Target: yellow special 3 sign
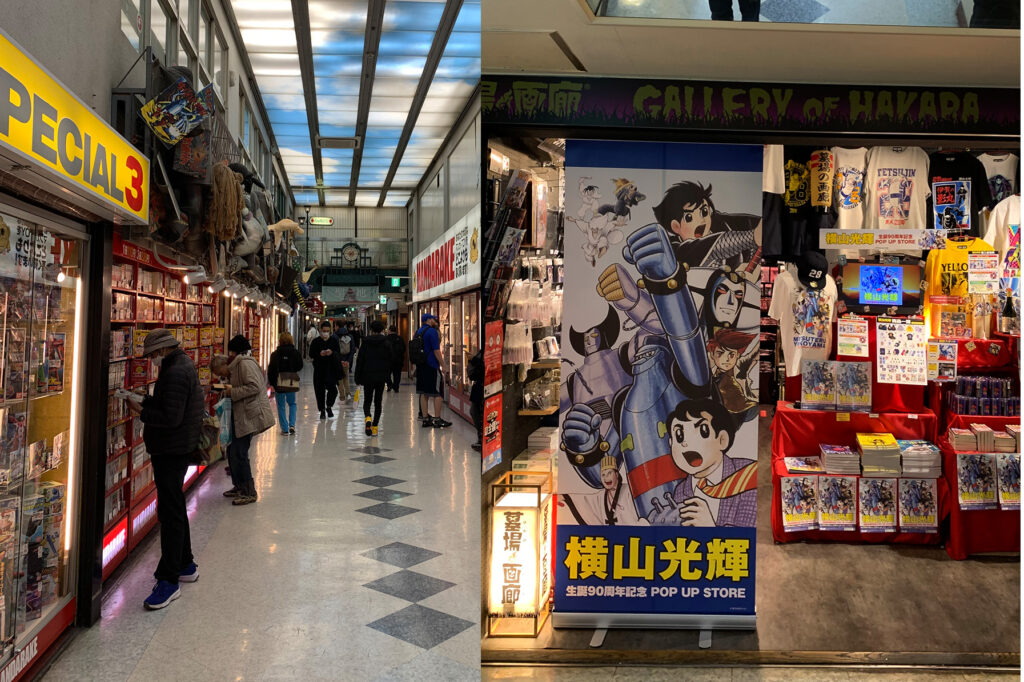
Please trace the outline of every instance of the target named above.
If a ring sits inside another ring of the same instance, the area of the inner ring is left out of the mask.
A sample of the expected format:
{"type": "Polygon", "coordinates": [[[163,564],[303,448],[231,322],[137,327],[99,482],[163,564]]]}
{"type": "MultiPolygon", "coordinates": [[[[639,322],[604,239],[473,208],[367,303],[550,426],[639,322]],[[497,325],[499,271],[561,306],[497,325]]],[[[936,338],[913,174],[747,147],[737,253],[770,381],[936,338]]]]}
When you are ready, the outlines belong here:
{"type": "Polygon", "coordinates": [[[4,34],[0,31],[0,145],[56,173],[58,183],[81,194],[83,189],[94,200],[98,198],[113,214],[131,222],[148,224],[149,194],[149,160],[34,61],[4,34]]]}

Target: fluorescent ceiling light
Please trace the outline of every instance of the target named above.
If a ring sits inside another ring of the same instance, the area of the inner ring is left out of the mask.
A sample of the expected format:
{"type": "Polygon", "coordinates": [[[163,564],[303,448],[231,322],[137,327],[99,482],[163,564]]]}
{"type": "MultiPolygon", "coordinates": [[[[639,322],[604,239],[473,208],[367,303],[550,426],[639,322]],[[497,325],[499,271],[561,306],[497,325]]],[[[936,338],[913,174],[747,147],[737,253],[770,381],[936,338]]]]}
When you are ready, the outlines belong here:
{"type": "Polygon", "coordinates": [[[357,135],[352,137],[317,137],[317,144],[322,149],[358,149],[360,146],[360,139],[357,135]]]}

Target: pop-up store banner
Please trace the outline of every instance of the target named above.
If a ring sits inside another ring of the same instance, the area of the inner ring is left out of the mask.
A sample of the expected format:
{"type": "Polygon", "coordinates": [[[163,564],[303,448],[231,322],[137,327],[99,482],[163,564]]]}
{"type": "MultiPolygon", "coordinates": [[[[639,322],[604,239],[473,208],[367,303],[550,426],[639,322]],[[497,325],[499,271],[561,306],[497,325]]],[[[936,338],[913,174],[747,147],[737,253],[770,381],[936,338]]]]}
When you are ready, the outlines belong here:
{"type": "Polygon", "coordinates": [[[754,627],[756,523],[760,224],[762,147],[756,146],[569,141],[566,149],[565,280],[562,346],[564,365],[561,402],[554,624],[560,626],[754,627]]]}

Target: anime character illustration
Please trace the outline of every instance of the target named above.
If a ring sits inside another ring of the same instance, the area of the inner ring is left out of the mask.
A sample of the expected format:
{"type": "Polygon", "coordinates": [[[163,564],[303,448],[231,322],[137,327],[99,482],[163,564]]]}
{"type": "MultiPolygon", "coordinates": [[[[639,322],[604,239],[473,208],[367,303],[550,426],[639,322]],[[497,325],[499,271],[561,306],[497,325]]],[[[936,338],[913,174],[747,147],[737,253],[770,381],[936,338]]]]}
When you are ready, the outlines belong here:
{"type": "Polygon", "coordinates": [[[728,265],[735,271],[748,263],[754,263],[761,257],[759,252],[761,220],[759,216],[747,214],[728,214],[717,211],[712,200],[712,186],[694,182],[682,182],[674,185],[666,191],[660,204],[654,207],[655,219],[672,236],[678,261],[688,263],[692,267],[720,267],[728,265]]]}
{"type": "Polygon", "coordinates": [[[880,217],[889,224],[902,225],[909,219],[912,192],[914,181],[904,177],[880,177],[878,181],[877,191],[878,189],[879,213],[880,217]]]}
{"type": "Polygon", "coordinates": [[[604,456],[600,464],[602,491],[588,494],[567,494],[560,496],[559,502],[579,525],[642,525],[644,521],[637,517],[635,506],[630,499],[620,471],[621,460],[612,456],[604,456]]]}
{"type": "Polygon", "coordinates": [[[894,501],[893,492],[890,485],[879,479],[862,479],[860,498],[862,513],[871,516],[885,516],[893,513],[893,507],[894,501]]]}
{"type": "Polygon", "coordinates": [[[750,372],[757,360],[758,343],[754,343],[758,337],[754,335],[735,330],[719,329],[707,343],[708,355],[712,370],[712,382],[723,405],[734,415],[742,421],[753,414],[752,410],[757,406],[757,389],[750,372]]]}
{"type": "Polygon", "coordinates": [[[998,454],[1000,488],[1001,492],[1019,495],[1020,491],[1020,463],[1018,455],[1010,454],[998,454]]]}
{"type": "Polygon", "coordinates": [[[209,111],[185,78],[180,78],[172,85],[142,107],[140,114],[160,140],[169,145],[174,144],[202,123],[209,116],[209,111]]]}
{"type": "Polygon", "coordinates": [[[820,508],[824,514],[845,515],[852,513],[855,509],[854,493],[849,478],[835,476],[833,477],[822,477],[818,480],[820,484],[819,497],[820,508]]]}
{"type": "Polygon", "coordinates": [[[614,219],[614,224],[623,228],[629,221],[631,217],[631,209],[647,198],[639,191],[635,183],[625,178],[617,178],[612,180],[615,184],[615,191],[616,203],[601,205],[598,209],[598,215],[612,215],[614,219]]]}
{"type": "Polygon", "coordinates": [[[864,174],[862,169],[852,167],[842,166],[837,169],[836,177],[837,205],[840,209],[854,209],[860,206],[864,174]]]}
{"type": "Polygon", "coordinates": [[[955,182],[942,182],[934,183],[932,187],[935,207],[935,228],[950,231],[957,231],[969,228],[969,182],[959,181],[955,182]]]}
{"type": "Polygon", "coordinates": [[[618,222],[618,217],[613,210],[602,214],[596,202],[602,197],[596,185],[586,184],[591,178],[580,178],[578,190],[581,202],[581,206],[575,217],[567,216],[566,220],[575,224],[583,234],[586,240],[582,246],[586,259],[592,266],[596,266],[596,261],[606,254],[610,246],[620,243],[624,237],[618,222]]]}
{"type": "Polygon", "coordinates": [[[965,456],[961,458],[960,467],[958,472],[961,489],[970,492],[981,492],[990,490],[993,482],[991,471],[989,467],[982,466],[980,456],[965,456]]]}
{"type": "Polygon", "coordinates": [[[783,514],[787,516],[804,516],[816,511],[814,485],[809,477],[787,477],[782,479],[782,489],[781,498],[783,514]]]}
{"type": "Polygon", "coordinates": [[[935,503],[932,491],[927,485],[922,485],[922,481],[915,479],[907,481],[902,487],[900,503],[904,514],[915,516],[924,516],[935,513],[935,503]]]}
{"type": "Polygon", "coordinates": [[[880,302],[895,301],[899,294],[902,287],[898,268],[886,267],[863,268],[864,276],[862,285],[871,296],[871,300],[880,302]]]}
{"type": "MultiPolygon", "coordinates": [[[[1021,269],[1020,260],[1020,223],[1007,225],[1008,237],[1006,255],[1004,259],[1003,278],[1019,278],[1021,269]]],[[[0,241],[0,249],[2,249],[2,241],[0,241]]]]}
{"type": "Polygon", "coordinates": [[[598,187],[588,183],[593,178],[586,176],[579,179],[578,194],[581,201],[581,206],[578,210],[574,219],[586,223],[599,214],[599,201],[602,197],[598,187]]]}
{"type": "Polygon", "coordinates": [[[1006,177],[1000,174],[996,174],[988,179],[992,197],[995,203],[996,203],[1014,194],[1013,183],[1006,177]]]}
{"type": "Polygon", "coordinates": [[[805,289],[798,292],[793,300],[793,332],[798,343],[808,345],[807,338],[820,341],[820,345],[811,343],[811,347],[825,347],[824,339],[831,321],[832,311],[832,305],[830,301],[821,297],[818,292],[805,289]]]}
{"type": "Polygon", "coordinates": [[[10,251],[11,228],[7,225],[2,216],[0,216],[0,255],[10,251]]]}

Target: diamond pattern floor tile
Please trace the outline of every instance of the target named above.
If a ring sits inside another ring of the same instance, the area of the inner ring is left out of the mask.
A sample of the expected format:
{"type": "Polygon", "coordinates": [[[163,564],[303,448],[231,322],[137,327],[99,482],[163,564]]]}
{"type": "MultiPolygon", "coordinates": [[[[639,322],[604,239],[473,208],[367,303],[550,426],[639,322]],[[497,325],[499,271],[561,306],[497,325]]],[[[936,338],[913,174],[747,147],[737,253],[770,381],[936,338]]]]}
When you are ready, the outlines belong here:
{"type": "Polygon", "coordinates": [[[400,542],[395,542],[363,553],[362,556],[405,569],[442,555],[437,552],[400,542]]]}
{"type": "Polygon", "coordinates": [[[357,461],[372,464],[377,464],[392,461],[396,458],[387,457],[374,454],[370,454],[360,457],[352,458],[352,461],[357,461]]]}
{"type": "Polygon", "coordinates": [[[364,585],[365,587],[412,602],[417,602],[435,595],[454,586],[455,583],[407,570],[402,570],[398,572],[373,581],[364,585]]]}
{"type": "Polygon", "coordinates": [[[432,609],[413,604],[408,607],[367,625],[371,628],[425,649],[430,649],[473,626],[472,622],[432,609]]]}
{"type": "Polygon", "coordinates": [[[375,487],[386,487],[395,485],[406,482],[404,480],[386,476],[376,475],[373,476],[353,481],[353,482],[375,487]]]}
{"type": "Polygon", "coordinates": [[[375,505],[355,510],[358,512],[388,519],[394,519],[418,512],[419,509],[412,508],[390,503],[382,503],[375,505]]]}
{"type": "Polygon", "coordinates": [[[382,502],[394,502],[410,495],[412,493],[383,488],[376,488],[356,494],[357,496],[382,502]]]}

